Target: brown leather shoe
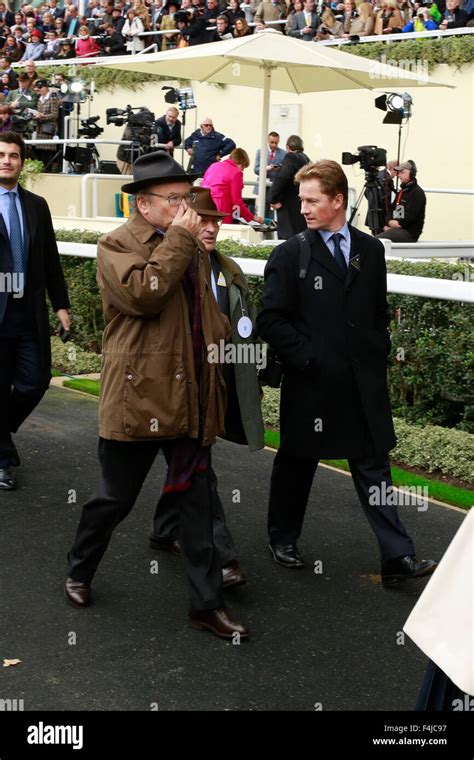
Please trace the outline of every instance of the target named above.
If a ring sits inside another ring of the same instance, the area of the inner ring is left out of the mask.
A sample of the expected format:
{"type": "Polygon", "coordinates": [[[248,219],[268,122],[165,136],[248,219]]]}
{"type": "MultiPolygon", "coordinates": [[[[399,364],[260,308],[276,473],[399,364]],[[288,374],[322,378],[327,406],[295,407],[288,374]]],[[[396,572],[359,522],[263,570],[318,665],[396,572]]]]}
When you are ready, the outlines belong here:
{"type": "Polygon", "coordinates": [[[82,608],[88,606],[91,600],[91,584],[75,581],[68,577],[65,584],[65,594],[68,602],[75,608],[82,608]]]}
{"type": "Polygon", "coordinates": [[[238,560],[232,560],[223,567],[222,570],[223,581],[222,586],[224,588],[246,584],[247,582],[247,578],[240,566],[238,560]]]}
{"type": "Polygon", "coordinates": [[[225,608],[221,608],[214,610],[191,610],[189,614],[189,621],[192,628],[198,630],[210,630],[218,636],[225,638],[233,638],[236,633],[240,634],[240,638],[246,639],[249,635],[249,631],[247,627],[229,618],[225,608]]]}
{"type": "Polygon", "coordinates": [[[149,544],[151,549],[161,551],[167,551],[175,555],[179,556],[181,553],[181,545],[180,541],[176,539],[164,540],[160,540],[151,535],[149,539],[149,544]]]}

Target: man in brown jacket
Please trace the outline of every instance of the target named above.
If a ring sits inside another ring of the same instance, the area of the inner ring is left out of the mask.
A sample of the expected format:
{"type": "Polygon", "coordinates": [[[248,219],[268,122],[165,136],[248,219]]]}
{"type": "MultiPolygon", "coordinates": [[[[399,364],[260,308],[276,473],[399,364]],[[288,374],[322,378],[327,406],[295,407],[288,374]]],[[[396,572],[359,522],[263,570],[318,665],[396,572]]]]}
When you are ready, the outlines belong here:
{"type": "Polygon", "coordinates": [[[128,222],[98,241],[97,277],[102,293],[105,321],[99,417],[99,457],[103,472],[98,489],[83,509],[75,541],[69,555],[69,576],[65,587],[66,597],[73,606],[83,608],[91,602],[91,581],[116,527],[131,511],[159,449],[163,449],[169,464],[164,493],[189,492],[179,518],[182,555],[191,590],[190,624],[193,628],[210,630],[223,638],[248,637],[248,628],[230,619],[223,604],[221,570],[212,535],[212,510],[207,473],[210,462],[210,447],[224,430],[225,388],[221,365],[207,362],[205,346],[228,338],[231,326],[222,315],[212,293],[210,261],[197,237],[201,221],[192,207],[191,181],[195,179],[167,154],[160,151],[138,158],[133,167],[134,182],[121,188],[136,195],[136,210],[128,222]]]}

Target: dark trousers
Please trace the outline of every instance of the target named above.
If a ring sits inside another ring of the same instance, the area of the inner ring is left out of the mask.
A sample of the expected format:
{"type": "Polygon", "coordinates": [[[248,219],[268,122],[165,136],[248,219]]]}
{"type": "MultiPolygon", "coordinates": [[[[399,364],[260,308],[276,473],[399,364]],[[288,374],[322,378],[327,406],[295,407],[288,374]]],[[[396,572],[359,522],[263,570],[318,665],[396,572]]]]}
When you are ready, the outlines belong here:
{"type": "Polygon", "coordinates": [[[42,363],[37,333],[34,325],[25,319],[22,313],[8,315],[0,328],[0,468],[20,465],[20,461],[11,434],[15,433],[41,400],[48,388],[51,375],[49,367],[45,368],[42,363]]]}
{"type": "MultiPolygon", "coordinates": [[[[161,447],[160,442],[127,442],[113,441],[99,438],[99,458],[102,469],[102,477],[95,493],[84,506],[73,546],[68,555],[70,577],[76,581],[90,583],[107,548],[115,528],[130,512],[139,494],[146,477],[161,447]]],[[[212,512],[207,473],[193,474],[192,486],[180,508],[179,525],[183,561],[190,585],[190,595],[191,607],[196,610],[215,609],[223,607],[221,568],[213,541],[212,512]]]]}
{"type": "MultiPolygon", "coordinates": [[[[212,511],[214,544],[222,567],[237,559],[237,554],[231,532],[226,524],[224,510],[217,489],[217,477],[211,465],[207,472],[208,482],[212,511]]],[[[179,538],[180,513],[188,496],[187,492],[178,494],[176,493],[162,494],[158,502],[153,520],[153,537],[158,540],[170,540],[179,538]]]]}
{"type": "MultiPolygon", "coordinates": [[[[319,460],[315,459],[304,459],[290,456],[279,450],[275,457],[271,479],[268,521],[268,530],[271,544],[295,544],[301,533],[308,498],[319,460]]],[[[376,493],[391,493],[392,484],[388,454],[348,460],[353,480],[361,505],[379,544],[382,561],[409,554],[414,555],[415,549],[412,541],[400,520],[396,506],[387,506],[372,503],[374,499],[371,487],[379,489],[376,493]]]]}

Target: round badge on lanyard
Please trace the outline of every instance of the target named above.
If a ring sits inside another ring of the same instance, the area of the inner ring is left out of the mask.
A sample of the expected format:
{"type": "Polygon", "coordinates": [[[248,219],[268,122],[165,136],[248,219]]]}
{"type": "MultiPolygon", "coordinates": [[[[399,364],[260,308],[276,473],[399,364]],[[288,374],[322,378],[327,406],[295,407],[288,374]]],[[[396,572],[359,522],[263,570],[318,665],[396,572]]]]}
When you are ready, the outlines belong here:
{"type": "Polygon", "coordinates": [[[253,328],[252,322],[249,317],[243,316],[238,321],[237,325],[237,329],[239,336],[243,338],[247,338],[251,336],[253,328]]]}

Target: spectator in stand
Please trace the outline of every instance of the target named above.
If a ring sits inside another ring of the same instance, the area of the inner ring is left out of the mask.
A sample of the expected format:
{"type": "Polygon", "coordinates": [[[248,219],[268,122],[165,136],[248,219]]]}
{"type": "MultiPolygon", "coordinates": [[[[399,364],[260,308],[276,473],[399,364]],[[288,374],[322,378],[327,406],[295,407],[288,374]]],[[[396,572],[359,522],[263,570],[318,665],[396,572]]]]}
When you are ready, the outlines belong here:
{"type": "Polygon", "coordinates": [[[14,37],[16,36],[9,34],[6,39],[6,43],[2,51],[3,55],[7,56],[11,61],[13,63],[20,61],[24,53],[25,47],[22,42],[20,42],[14,37]]]}
{"type": "Polygon", "coordinates": [[[113,16],[113,10],[114,6],[113,2],[108,1],[110,2],[106,2],[101,16],[95,24],[96,30],[100,33],[104,33],[107,25],[112,22],[113,16]]]}
{"type": "Polygon", "coordinates": [[[127,53],[125,45],[125,39],[119,30],[117,30],[113,23],[110,23],[105,30],[106,35],[103,42],[103,53],[107,56],[124,55],[127,53]]]}
{"type": "Polygon", "coordinates": [[[395,242],[416,242],[420,236],[424,225],[426,202],[426,196],[422,188],[418,185],[416,177],[417,169],[413,161],[409,160],[395,167],[401,182],[400,188],[392,205],[390,216],[382,232],[377,237],[391,240],[395,242]]]}
{"type": "Polygon", "coordinates": [[[286,35],[290,35],[293,25],[295,15],[302,12],[304,8],[303,4],[303,0],[294,0],[294,2],[290,2],[288,8],[288,12],[287,19],[284,31],[286,35]]]}
{"type": "Polygon", "coordinates": [[[244,37],[253,34],[253,28],[249,27],[247,22],[245,19],[237,18],[235,21],[233,36],[236,38],[244,37]]]}
{"type": "Polygon", "coordinates": [[[230,39],[233,37],[229,24],[228,18],[224,15],[219,15],[216,20],[216,30],[212,33],[212,37],[211,41],[220,41],[230,39]]]}
{"type": "Polygon", "coordinates": [[[320,17],[315,11],[315,5],[314,0],[304,0],[303,11],[294,15],[290,36],[306,41],[310,41],[314,39],[317,30],[320,24],[320,17]]]}
{"type": "Polygon", "coordinates": [[[245,13],[241,10],[240,5],[240,0],[229,0],[228,7],[223,13],[228,19],[230,29],[233,30],[237,19],[245,19],[245,13]]]}
{"type": "Polygon", "coordinates": [[[50,31],[55,28],[54,27],[54,19],[50,12],[48,12],[43,15],[41,26],[41,28],[44,36],[48,31],[50,31]]]}
{"type": "Polygon", "coordinates": [[[54,59],[56,58],[60,50],[61,45],[56,31],[53,29],[47,33],[45,43],[45,49],[43,54],[44,60],[54,59]]]}
{"type": "Polygon", "coordinates": [[[182,32],[187,38],[190,46],[208,43],[209,39],[209,34],[206,29],[207,23],[204,17],[206,8],[198,2],[194,7],[194,17],[192,21],[182,32]]]}
{"type": "Polygon", "coordinates": [[[75,46],[76,58],[83,58],[96,56],[100,54],[100,47],[95,39],[91,39],[89,27],[82,25],[79,30],[79,37],[76,41],[75,46]]]}
{"type": "Polygon", "coordinates": [[[236,223],[242,218],[248,222],[252,221],[263,222],[263,218],[252,214],[244,202],[242,196],[243,186],[243,172],[250,164],[248,154],[242,148],[235,148],[231,153],[229,159],[211,164],[205,172],[201,186],[209,190],[219,212],[226,214],[222,221],[227,224],[236,223]]]}
{"type": "Polygon", "coordinates": [[[59,40],[61,44],[60,46],[60,50],[57,55],[56,60],[71,59],[76,57],[74,44],[70,40],[66,39],[59,40]]]}
{"type": "MultiPolygon", "coordinates": [[[[259,5],[255,14],[255,23],[265,24],[269,22],[277,21],[286,18],[286,14],[287,12],[285,3],[278,0],[263,0],[259,5]]],[[[278,25],[272,25],[273,28],[278,28],[278,25]]]]}
{"type": "Polygon", "coordinates": [[[54,20],[58,18],[64,18],[65,12],[65,8],[60,8],[58,0],[49,0],[49,4],[50,12],[54,20]]]}
{"type": "Polygon", "coordinates": [[[57,18],[54,23],[57,34],[59,39],[62,39],[66,37],[65,26],[65,22],[63,18],[57,18]]]}
{"type": "Polygon", "coordinates": [[[0,60],[0,69],[2,74],[7,74],[9,78],[9,89],[16,89],[18,85],[18,78],[16,72],[11,68],[12,58],[4,54],[0,60]]]}
{"type": "Polygon", "coordinates": [[[459,7],[459,0],[446,0],[446,8],[439,26],[441,30],[461,28],[466,27],[468,20],[468,13],[459,7]]]}
{"type": "Polygon", "coordinates": [[[375,35],[400,33],[402,31],[404,24],[403,19],[397,4],[396,0],[382,0],[381,5],[381,9],[376,13],[374,31],[375,35]]]}
{"type": "MultiPolygon", "coordinates": [[[[78,9],[74,5],[70,5],[65,18],[64,31],[66,36],[70,38],[78,36],[80,26],[80,22],[78,14],[78,9]]],[[[58,20],[56,19],[56,25],[58,20]]]]}
{"type": "Polygon", "coordinates": [[[34,61],[43,59],[43,54],[45,47],[42,41],[42,36],[40,30],[34,30],[31,35],[30,41],[27,45],[25,51],[21,60],[23,61],[30,60],[34,61]]]}
{"type": "Polygon", "coordinates": [[[150,30],[150,15],[148,10],[145,4],[140,0],[134,0],[133,4],[133,8],[138,16],[141,20],[143,24],[144,30],[150,30]]]}
{"type": "Polygon", "coordinates": [[[343,36],[344,31],[343,22],[336,19],[332,10],[326,7],[321,15],[321,23],[317,31],[316,40],[324,40],[340,38],[343,36]]]}
{"type": "MultiPolygon", "coordinates": [[[[125,23],[125,18],[121,14],[120,8],[114,7],[112,13],[112,19],[110,23],[112,24],[116,32],[122,33],[123,27],[125,23]]],[[[159,28],[159,26],[156,27],[159,28]]]]}
{"type": "Polygon", "coordinates": [[[212,119],[206,117],[202,122],[199,129],[195,130],[185,141],[185,148],[190,156],[192,156],[190,171],[199,176],[203,176],[208,167],[216,161],[229,154],[236,146],[234,141],[221,133],[215,132],[212,119]]]}
{"type": "Polygon", "coordinates": [[[302,139],[298,135],[293,135],[288,138],[286,146],[287,153],[282,163],[280,170],[274,178],[270,192],[270,200],[272,207],[278,211],[277,222],[278,238],[285,240],[305,230],[307,225],[301,211],[298,188],[294,181],[296,173],[310,160],[305,153],[302,139]]]}
{"type": "Polygon", "coordinates": [[[135,54],[142,51],[145,47],[145,38],[141,38],[139,35],[144,32],[144,26],[142,20],[135,9],[127,11],[125,23],[122,30],[122,34],[126,41],[126,49],[129,54],[135,54]]]}
{"type": "MultiPolygon", "coordinates": [[[[348,23],[344,23],[344,31],[343,38],[349,38],[353,36],[363,37],[373,35],[374,26],[373,9],[370,2],[362,2],[359,6],[355,15],[352,14],[351,19],[347,18],[348,23]]],[[[346,2],[345,7],[353,4],[346,2]]]]}
{"type": "Polygon", "coordinates": [[[163,51],[173,49],[177,47],[179,36],[178,34],[172,33],[171,30],[176,30],[177,26],[175,16],[179,7],[177,0],[169,0],[166,7],[167,12],[163,17],[161,23],[161,32],[170,32],[161,36],[162,38],[162,44],[161,48],[163,51]]]}
{"type": "Polygon", "coordinates": [[[15,22],[15,16],[13,12],[8,8],[5,2],[0,2],[0,20],[5,21],[6,27],[11,27],[15,22]]]}
{"type": "Polygon", "coordinates": [[[431,18],[429,9],[425,8],[421,8],[409,23],[404,26],[402,32],[418,32],[429,31],[437,29],[437,25],[431,18]]]}
{"type": "Polygon", "coordinates": [[[16,12],[14,17],[15,21],[13,25],[11,27],[11,31],[15,32],[15,29],[20,28],[22,31],[22,35],[26,30],[26,23],[24,15],[20,12],[16,12]]]}
{"type": "Polygon", "coordinates": [[[0,93],[2,102],[8,95],[10,91],[10,81],[8,73],[2,73],[0,77],[0,93]]]}
{"type": "Polygon", "coordinates": [[[181,123],[179,120],[179,110],[174,106],[170,106],[164,115],[158,118],[153,125],[153,132],[157,138],[157,142],[166,145],[166,149],[170,156],[173,157],[174,148],[181,144],[181,123]]]}

